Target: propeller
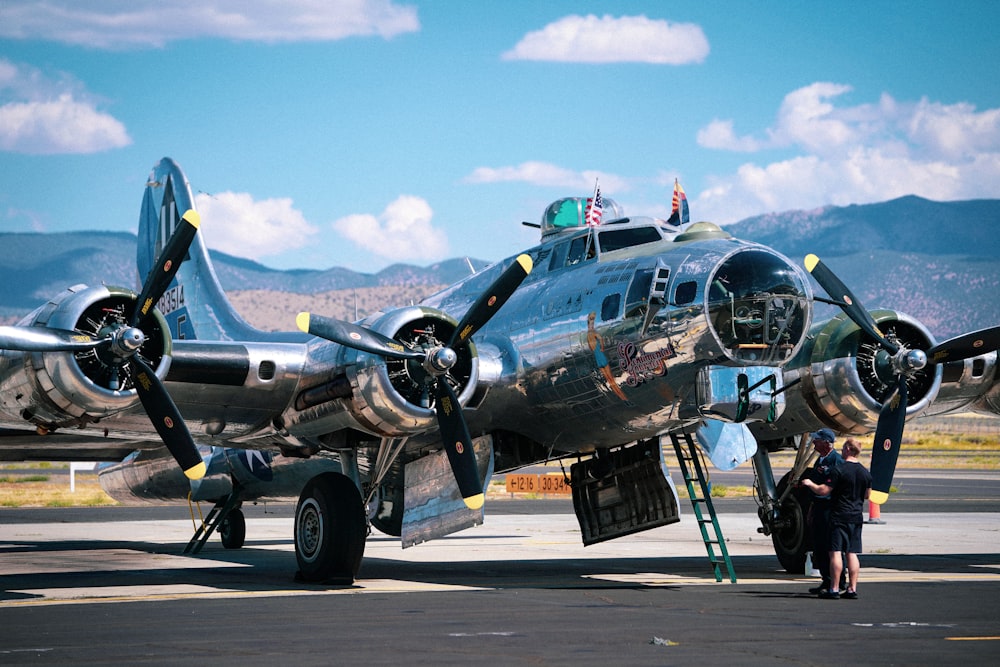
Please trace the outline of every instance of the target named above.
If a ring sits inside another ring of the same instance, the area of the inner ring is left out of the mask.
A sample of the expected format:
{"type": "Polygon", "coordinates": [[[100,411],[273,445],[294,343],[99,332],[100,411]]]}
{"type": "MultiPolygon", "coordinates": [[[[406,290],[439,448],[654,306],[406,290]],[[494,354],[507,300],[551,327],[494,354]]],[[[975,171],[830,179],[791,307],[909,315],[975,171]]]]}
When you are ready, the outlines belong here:
{"type": "Polygon", "coordinates": [[[0,349],[30,352],[63,351],[86,351],[111,341],[110,337],[96,337],[70,330],[54,328],[7,326],[0,326],[0,349]]]}
{"type": "Polygon", "coordinates": [[[345,346],[389,358],[419,361],[427,372],[429,380],[434,386],[435,410],[442,441],[457,484],[466,505],[471,509],[480,509],[485,501],[472,441],[458,397],[447,376],[459,358],[455,349],[467,343],[472,336],[489,321],[520,285],[534,267],[530,256],[522,254],[506,269],[472,305],[459,322],[447,344],[419,349],[411,349],[375,331],[354,324],[301,312],[296,319],[297,326],[303,331],[345,346]]]}
{"type": "Polygon", "coordinates": [[[200,224],[200,216],[192,209],[184,214],[178,226],[158,258],[154,269],[146,279],[130,321],[108,331],[106,335],[99,337],[68,330],[43,327],[26,327],[8,326],[0,327],[0,349],[34,352],[51,352],[60,351],[83,352],[99,348],[107,351],[112,367],[111,390],[120,390],[119,367],[127,363],[138,396],[155,429],[188,478],[195,480],[204,477],[206,467],[187,427],[176,406],[152,368],[140,357],[139,350],[147,339],[141,327],[160,298],[166,290],[186,255],[200,224]]]}
{"type": "Polygon", "coordinates": [[[907,348],[888,338],[882,333],[869,313],[841,280],[813,253],[805,257],[805,266],[818,283],[853,322],[874,339],[885,351],[881,366],[894,375],[896,383],[884,394],[874,437],[871,463],[872,485],[870,500],[878,505],[886,502],[897,461],[905,423],[908,395],[907,380],[929,365],[964,359],[1000,349],[1000,325],[957,336],[935,345],[926,351],[907,348]]]}

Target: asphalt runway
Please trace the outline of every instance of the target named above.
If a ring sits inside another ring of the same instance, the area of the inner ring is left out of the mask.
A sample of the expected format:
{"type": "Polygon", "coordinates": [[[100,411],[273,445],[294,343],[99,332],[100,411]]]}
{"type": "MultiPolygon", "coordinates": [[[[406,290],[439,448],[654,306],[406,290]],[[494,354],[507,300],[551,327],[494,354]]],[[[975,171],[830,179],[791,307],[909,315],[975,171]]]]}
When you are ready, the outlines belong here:
{"type": "MultiPolygon", "coordinates": [[[[490,502],[484,525],[402,551],[397,540],[376,532],[369,539],[360,577],[353,587],[328,587],[295,583],[290,504],[246,506],[247,544],[242,550],[225,550],[214,537],[197,557],[180,555],[193,530],[185,507],[60,509],[0,509],[0,654],[1,664],[192,664],[425,664],[446,665],[488,660],[546,665],[785,664],[925,665],[998,663],[1000,646],[1000,493],[995,494],[975,511],[884,511],[885,524],[865,526],[860,600],[824,601],[807,594],[817,579],[781,572],[768,539],[757,533],[752,501],[743,498],[738,510],[721,509],[719,519],[738,581],[717,583],[688,505],[680,523],[585,548],[566,500],[490,502]]],[[[950,484],[945,509],[959,505],[967,486],[950,484]]]]}

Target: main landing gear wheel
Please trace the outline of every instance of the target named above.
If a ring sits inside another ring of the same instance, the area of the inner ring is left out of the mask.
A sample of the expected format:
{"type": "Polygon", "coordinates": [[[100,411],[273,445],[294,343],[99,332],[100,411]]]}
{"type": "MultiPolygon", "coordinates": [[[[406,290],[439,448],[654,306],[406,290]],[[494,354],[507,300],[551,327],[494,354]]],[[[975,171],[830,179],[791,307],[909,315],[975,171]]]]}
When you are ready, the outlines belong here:
{"type": "Polygon", "coordinates": [[[363,500],[355,484],[345,475],[330,472],[316,476],[307,483],[300,496],[296,509],[294,527],[295,550],[299,568],[298,578],[303,581],[345,584],[352,584],[359,570],[364,551],[367,529],[363,500]]]}
{"type": "MultiPolygon", "coordinates": [[[[794,488],[780,507],[780,517],[771,534],[775,554],[783,568],[790,574],[804,574],[806,556],[811,547],[807,529],[806,519],[811,503],[811,494],[794,488]]],[[[779,482],[776,488],[777,497],[781,497],[788,485],[791,472],[789,472],[779,482]]]]}
{"type": "Polygon", "coordinates": [[[242,548],[245,542],[246,532],[246,523],[244,515],[239,508],[233,508],[226,516],[219,528],[220,536],[224,549],[237,549],[242,548]]]}

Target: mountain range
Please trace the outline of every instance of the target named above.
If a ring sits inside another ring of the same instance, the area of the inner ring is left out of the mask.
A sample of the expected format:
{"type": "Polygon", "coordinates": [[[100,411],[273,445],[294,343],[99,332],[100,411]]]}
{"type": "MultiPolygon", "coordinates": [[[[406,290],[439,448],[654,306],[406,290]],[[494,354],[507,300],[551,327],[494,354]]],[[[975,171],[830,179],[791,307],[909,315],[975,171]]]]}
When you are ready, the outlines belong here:
{"type": "MultiPolygon", "coordinates": [[[[799,263],[807,253],[816,253],[834,270],[866,306],[900,309],[922,321],[939,339],[1000,323],[1000,237],[1000,199],[938,202],[912,196],[875,204],[836,206],[761,215],[724,227],[731,235],[771,246],[799,263]]],[[[262,328],[288,328],[295,314],[283,312],[292,306],[309,308],[311,303],[325,302],[354,312],[314,311],[345,318],[383,305],[404,304],[469,274],[471,264],[476,271],[490,263],[479,259],[456,258],[423,267],[398,263],[370,275],[336,267],[325,270],[276,270],[246,259],[214,251],[210,252],[220,280],[236,306],[250,322],[262,328]],[[266,301],[278,304],[261,310],[270,313],[264,321],[245,311],[249,302],[257,306],[266,301]],[[366,307],[358,309],[358,292],[367,294],[366,307]],[[303,295],[298,299],[288,299],[287,294],[303,295]]],[[[135,287],[135,234],[94,231],[58,233],[0,233],[0,321],[10,323],[70,285],[107,283],[135,287]]]]}

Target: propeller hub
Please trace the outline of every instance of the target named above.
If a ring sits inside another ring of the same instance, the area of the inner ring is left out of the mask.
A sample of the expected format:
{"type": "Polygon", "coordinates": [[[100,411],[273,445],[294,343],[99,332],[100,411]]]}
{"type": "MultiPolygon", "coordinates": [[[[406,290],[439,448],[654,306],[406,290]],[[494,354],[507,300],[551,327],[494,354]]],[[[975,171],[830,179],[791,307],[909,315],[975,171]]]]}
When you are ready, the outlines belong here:
{"type": "Polygon", "coordinates": [[[918,349],[906,350],[898,357],[899,368],[901,372],[907,373],[920,370],[926,367],[928,360],[926,353],[918,349]]]}
{"type": "Polygon", "coordinates": [[[427,359],[429,370],[432,374],[439,375],[447,372],[458,362],[458,354],[451,347],[442,347],[431,351],[428,355],[427,359]]]}
{"type": "Polygon", "coordinates": [[[141,330],[135,327],[125,327],[116,332],[112,337],[111,348],[112,352],[117,356],[121,358],[125,358],[129,357],[139,350],[146,341],[146,336],[141,330]]]}

